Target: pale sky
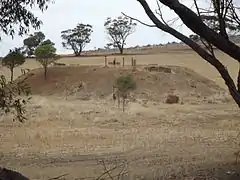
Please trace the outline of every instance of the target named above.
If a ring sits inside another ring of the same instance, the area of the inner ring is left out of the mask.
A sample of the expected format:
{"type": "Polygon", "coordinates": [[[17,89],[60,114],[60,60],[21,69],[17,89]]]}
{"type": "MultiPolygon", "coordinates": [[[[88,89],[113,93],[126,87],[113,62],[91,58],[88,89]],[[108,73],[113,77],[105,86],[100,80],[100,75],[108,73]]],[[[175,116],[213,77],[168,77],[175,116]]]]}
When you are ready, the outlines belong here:
{"type": "MultiPolygon", "coordinates": [[[[86,49],[102,48],[106,45],[107,41],[107,35],[105,34],[104,23],[107,17],[115,17],[119,16],[123,12],[131,16],[139,19],[147,23],[151,24],[151,22],[145,13],[143,9],[139,3],[135,0],[103,0],[99,1],[95,0],[55,0],[55,4],[49,4],[48,10],[42,13],[42,12],[38,10],[34,10],[34,14],[42,20],[43,24],[40,30],[45,34],[47,39],[51,39],[55,44],[58,53],[72,53],[72,51],[67,50],[62,47],[60,33],[63,30],[75,27],[77,23],[91,24],[93,27],[93,32],[91,38],[91,43],[87,45],[86,49]]],[[[127,40],[127,46],[131,46],[151,44],[157,44],[169,42],[173,41],[177,41],[175,38],[167,34],[156,28],[152,28],[148,27],[138,24],[137,28],[135,33],[130,36],[127,40]]],[[[2,40],[0,43],[0,56],[6,55],[9,51],[9,49],[22,46],[24,37],[15,36],[12,41],[11,37],[2,36],[2,40]]],[[[164,8],[163,13],[166,20],[169,20],[174,18],[173,14],[168,8],[164,8]]],[[[187,35],[192,34],[185,26],[175,27],[182,32],[187,35]]],[[[157,7],[156,0],[148,0],[149,4],[154,12],[157,7]]],[[[192,4],[191,0],[188,6],[192,4]]],[[[31,34],[34,30],[30,32],[31,34]]]]}

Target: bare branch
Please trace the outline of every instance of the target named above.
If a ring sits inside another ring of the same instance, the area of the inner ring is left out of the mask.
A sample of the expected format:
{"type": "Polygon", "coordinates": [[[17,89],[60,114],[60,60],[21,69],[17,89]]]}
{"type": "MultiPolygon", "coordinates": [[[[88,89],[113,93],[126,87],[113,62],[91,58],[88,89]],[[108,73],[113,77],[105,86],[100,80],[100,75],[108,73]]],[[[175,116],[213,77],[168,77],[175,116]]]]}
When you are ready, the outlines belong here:
{"type": "MultiPolygon", "coordinates": [[[[190,9],[181,3],[177,0],[170,0],[172,1],[164,0],[159,0],[159,1],[173,10],[181,19],[186,26],[192,30],[192,31],[205,39],[219,49],[232,57],[237,61],[240,62],[240,47],[235,44],[227,39],[221,35],[217,33],[202,22],[199,16],[190,9]]],[[[136,0],[141,3],[144,8],[145,3],[146,4],[147,4],[145,0],[136,0]]]]}
{"type": "Polygon", "coordinates": [[[67,174],[69,173],[65,174],[55,177],[48,179],[49,180],[57,180],[70,174],[67,174]]]}
{"type": "Polygon", "coordinates": [[[151,25],[143,22],[137,19],[125,14],[126,13],[121,12],[123,16],[124,15],[126,17],[138,22],[143,25],[150,27],[156,27],[156,25],[151,25]]]}
{"type": "MultiPolygon", "coordinates": [[[[214,67],[215,67],[224,80],[228,88],[230,93],[235,101],[240,108],[240,93],[238,93],[236,86],[229,73],[222,63],[215,57],[206,51],[199,45],[195,42],[181,33],[170,27],[162,23],[155,15],[150,8],[148,4],[145,0],[136,0],[141,4],[145,11],[148,16],[158,28],[172,35],[178,39],[182,41],[190,47],[196,52],[205,60],[210,63],[214,67]]],[[[197,34],[201,36],[203,32],[202,31],[207,29],[207,32],[204,32],[203,36],[208,42],[213,43],[214,47],[217,41],[227,43],[220,48],[226,51],[240,62],[240,48],[236,45],[218,35],[204,24],[202,23],[200,18],[193,12],[185,6],[181,4],[176,0],[166,1],[168,0],[159,0],[163,3],[170,8],[175,10],[187,26],[192,28],[197,34]],[[204,35],[208,32],[215,37],[213,39],[208,35],[210,34],[204,35]],[[232,54],[232,52],[238,52],[238,55],[232,54]],[[199,22],[195,23],[194,20],[199,22]],[[192,17],[185,16],[187,15],[192,17]],[[236,49],[232,47],[238,48],[236,49]],[[201,28],[200,30],[199,25],[201,28]],[[228,47],[231,46],[231,48],[228,47]]]]}

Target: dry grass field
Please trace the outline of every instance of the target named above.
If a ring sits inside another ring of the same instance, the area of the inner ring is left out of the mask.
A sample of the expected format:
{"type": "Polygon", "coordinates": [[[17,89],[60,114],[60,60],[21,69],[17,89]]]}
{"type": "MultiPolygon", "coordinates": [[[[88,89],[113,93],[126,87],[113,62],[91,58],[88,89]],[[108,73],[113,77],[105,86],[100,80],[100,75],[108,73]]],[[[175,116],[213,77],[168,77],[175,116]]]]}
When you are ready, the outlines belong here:
{"type": "MultiPolygon", "coordinates": [[[[148,54],[125,55],[125,61],[126,67],[112,67],[104,68],[104,56],[86,57],[64,57],[58,62],[65,63],[67,67],[50,67],[47,81],[43,80],[42,68],[33,59],[29,59],[23,66],[16,69],[15,78],[21,75],[21,68],[27,68],[32,69],[27,83],[32,87],[33,98],[27,108],[27,114],[28,120],[23,124],[13,123],[10,116],[2,116],[0,120],[0,165],[19,171],[31,179],[48,179],[68,172],[64,179],[74,179],[98,177],[104,169],[102,165],[98,165],[98,160],[103,160],[108,164],[117,164],[123,161],[127,163],[128,176],[124,179],[182,179],[186,180],[221,179],[240,179],[236,172],[240,172],[240,165],[234,165],[235,157],[234,152],[240,150],[238,137],[240,121],[240,111],[229,96],[223,81],[213,68],[190,50],[169,50],[158,49],[160,53],[152,52],[148,54]],[[137,89],[132,93],[125,112],[118,109],[111,98],[112,85],[116,76],[131,72],[137,83],[137,89]],[[173,73],[157,72],[148,72],[142,69],[146,64],[156,64],[171,68],[173,73]],[[167,95],[173,93],[180,97],[181,103],[171,105],[164,102],[167,95]],[[129,65],[133,56],[137,61],[137,71],[132,72],[129,65]],[[81,82],[84,87],[78,87],[81,82]]],[[[226,55],[217,52],[217,54],[228,68],[235,79],[237,75],[238,64],[226,55]]],[[[9,77],[8,70],[2,67],[1,72],[9,77]]],[[[116,56],[117,60],[121,62],[122,56],[116,56]]],[[[114,56],[109,56],[108,60],[113,60],[114,56]]],[[[116,168],[115,173],[121,170],[116,168]]]]}

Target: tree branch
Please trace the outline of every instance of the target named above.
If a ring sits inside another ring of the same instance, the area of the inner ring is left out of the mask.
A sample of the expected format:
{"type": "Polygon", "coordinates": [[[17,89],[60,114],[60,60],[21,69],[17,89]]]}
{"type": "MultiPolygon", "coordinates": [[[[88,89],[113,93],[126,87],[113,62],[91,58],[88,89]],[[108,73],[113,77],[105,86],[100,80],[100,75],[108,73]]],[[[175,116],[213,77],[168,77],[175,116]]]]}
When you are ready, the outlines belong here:
{"type": "MultiPolygon", "coordinates": [[[[219,49],[227,54],[232,57],[239,62],[240,62],[240,47],[235,44],[222,36],[211,29],[202,22],[200,17],[196,15],[193,11],[184,5],[182,4],[177,0],[158,0],[162,3],[167,6],[171,9],[175,11],[175,12],[181,19],[185,25],[189,28],[195,33],[202,37],[207,41],[212,44],[219,49]]],[[[136,0],[144,7],[148,3],[144,0],[136,0]]],[[[145,9],[146,13],[149,13],[146,11],[145,9]]]]}
{"type": "MultiPolygon", "coordinates": [[[[240,93],[237,92],[236,86],[233,80],[224,66],[217,58],[210,54],[202,48],[202,47],[192,40],[174,29],[164,24],[156,17],[145,0],[136,0],[141,4],[145,11],[148,16],[158,28],[172,35],[178,39],[182,41],[190,47],[196,52],[204,59],[213,66],[215,67],[220,74],[224,80],[228,88],[230,93],[235,101],[238,105],[240,108],[240,93]]],[[[176,6],[176,1],[174,0],[162,0],[163,2],[167,1],[172,7],[176,6]]],[[[225,38],[224,41],[226,41],[225,38]]]]}
{"type": "Polygon", "coordinates": [[[152,27],[156,27],[156,25],[151,25],[143,22],[137,19],[125,14],[125,13],[122,12],[122,16],[123,15],[126,17],[138,22],[143,25],[145,26],[152,27]]]}

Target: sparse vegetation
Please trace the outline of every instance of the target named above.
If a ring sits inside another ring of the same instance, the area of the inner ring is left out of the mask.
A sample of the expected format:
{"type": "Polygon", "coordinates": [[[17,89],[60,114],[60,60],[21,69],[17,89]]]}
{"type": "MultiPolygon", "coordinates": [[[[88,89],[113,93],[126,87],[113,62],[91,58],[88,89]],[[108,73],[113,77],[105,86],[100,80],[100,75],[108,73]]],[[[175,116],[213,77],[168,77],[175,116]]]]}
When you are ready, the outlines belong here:
{"type": "Polygon", "coordinates": [[[43,66],[44,70],[44,78],[46,81],[47,77],[47,69],[49,65],[58,59],[58,56],[56,54],[56,48],[51,44],[44,44],[39,46],[38,46],[36,50],[35,51],[36,60],[43,66]]]}
{"type": "Polygon", "coordinates": [[[126,99],[128,98],[130,91],[134,90],[136,87],[136,82],[133,80],[132,75],[128,74],[128,75],[119,76],[116,80],[114,86],[117,90],[116,94],[117,94],[118,99],[121,98],[122,98],[122,109],[124,113],[125,109],[126,99]]]}
{"type": "MultiPolygon", "coordinates": [[[[181,43],[171,42],[166,46],[150,45],[137,49],[131,48],[124,50],[127,37],[134,32],[136,25],[130,18],[121,16],[116,19],[107,18],[105,25],[110,42],[106,47],[107,52],[94,52],[102,55],[92,57],[91,50],[79,58],[67,56],[56,62],[59,57],[56,53],[55,43],[45,37],[41,31],[36,32],[24,40],[24,48],[28,56],[36,55],[36,61],[30,60],[25,61],[21,47],[11,51],[2,60],[2,65],[10,69],[11,73],[11,83],[6,80],[5,75],[9,74],[5,67],[1,67],[0,86],[0,164],[22,171],[30,179],[77,179],[119,179],[218,179],[214,176],[224,179],[240,178],[237,166],[229,165],[234,152],[238,164],[239,144],[231,140],[239,131],[239,109],[227,94],[224,88],[226,83],[235,102],[239,104],[240,86],[239,47],[229,40],[229,36],[235,33],[239,35],[239,28],[238,7],[229,0],[218,1],[212,0],[210,10],[198,7],[198,1],[194,0],[197,10],[197,15],[176,0],[158,0],[174,11],[193,32],[191,36],[186,36],[173,29],[163,18],[160,4],[158,13],[160,22],[151,11],[145,0],[137,0],[144,7],[145,11],[155,25],[147,25],[151,27],[157,27],[177,37],[189,46],[214,67],[218,70],[225,82],[219,78],[219,74],[197,58],[195,53],[181,43]],[[123,114],[113,107],[111,96],[112,85],[120,107],[122,100],[122,111],[125,111],[127,102],[131,101],[128,107],[129,111],[123,114]],[[33,120],[23,125],[9,122],[12,117],[7,116],[2,113],[10,113],[15,119],[23,123],[27,116],[33,120]],[[110,47],[118,48],[121,54],[127,51],[134,54],[123,56],[116,56],[111,54],[110,47]],[[30,86],[33,93],[32,103],[26,104],[29,100],[30,86]],[[14,80],[13,75],[20,75],[20,64],[23,75],[14,80]],[[239,72],[230,77],[228,69],[234,72],[239,72]],[[231,60],[226,54],[230,55],[238,61],[231,60]],[[41,65],[44,69],[44,80],[42,76],[41,65]],[[136,58],[138,62],[138,70],[136,72],[136,58]],[[53,64],[52,69],[48,69],[49,64],[53,64]],[[114,66],[121,64],[118,59],[122,60],[122,66],[114,66]],[[104,170],[98,169],[99,163],[104,170]],[[95,159],[101,159],[96,165],[95,159]],[[238,77],[237,83],[232,82],[238,77]],[[163,64],[173,64],[167,67],[163,64]],[[26,107],[29,113],[25,114],[26,107]],[[25,74],[25,70],[30,73],[25,74]]],[[[42,23],[27,10],[37,4],[42,11],[51,0],[10,1],[1,1],[0,28],[6,34],[13,35],[16,24],[20,24],[19,34],[27,33],[30,25],[36,28],[42,23]]],[[[76,28],[62,31],[61,35],[64,47],[74,51],[75,56],[80,56],[84,48],[91,40],[92,26],[88,24],[78,24],[76,28]]],[[[28,179],[13,171],[0,167],[0,179],[8,180],[9,176],[13,179],[28,179]]]]}
{"type": "Polygon", "coordinates": [[[90,43],[91,39],[90,38],[92,31],[93,33],[92,26],[90,26],[92,25],[79,23],[74,29],[70,29],[62,31],[61,33],[61,37],[63,41],[62,44],[64,48],[71,49],[74,51],[75,56],[80,56],[83,50],[88,43],[90,43]]]}
{"type": "Polygon", "coordinates": [[[19,48],[15,48],[14,50],[10,50],[10,51],[2,60],[2,65],[6,67],[10,70],[11,76],[10,81],[11,79],[11,83],[13,81],[13,77],[14,69],[15,68],[21,65],[25,62],[25,57],[19,48]]]}
{"type": "Polygon", "coordinates": [[[109,16],[104,24],[105,30],[106,28],[106,33],[108,34],[110,43],[107,44],[106,47],[108,50],[110,46],[111,47],[118,48],[120,52],[120,54],[123,54],[124,46],[126,45],[126,41],[129,36],[134,33],[135,29],[135,28],[137,24],[135,23],[130,19],[126,17],[120,16],[115,19],[113,19],[110,17],[109,16]]]}

